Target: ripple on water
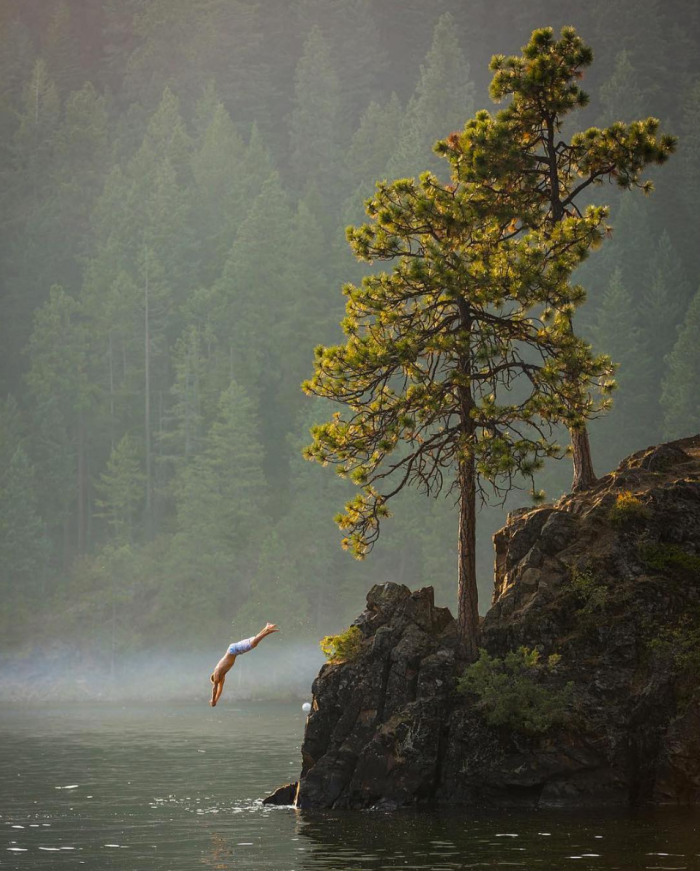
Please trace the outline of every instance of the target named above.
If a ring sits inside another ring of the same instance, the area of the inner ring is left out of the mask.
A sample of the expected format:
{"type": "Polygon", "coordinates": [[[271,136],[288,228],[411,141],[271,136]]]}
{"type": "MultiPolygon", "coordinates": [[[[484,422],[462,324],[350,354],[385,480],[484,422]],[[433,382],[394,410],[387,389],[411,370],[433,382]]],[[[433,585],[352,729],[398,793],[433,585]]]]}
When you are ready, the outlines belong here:
{"type": "Polygon", "coordinates": [[[304,722],[293,706],[250,705],[237,710],[225,709],[217,721],[195,706],[131,710],[93,707],[89,710],[13,712],[9,729],[5,710],[0,712],[3,741],[0,751],[0,783],[12,779],[12,790],[0,789],[0,814],[6,834],[22,840],[6,842],[4,866],[44,871],[85,865],[103,871],[162,871],[190,871],[194,868],[243,867],[248,871],[383,871],[401,868],[417,871],[453,871],[460,868],[508,867],[558,871],[568,866],[589,871],[604,867],[621,871],[698,869],[680,851],[697,853],[700,815],[688,817],[660,812],[638,815],[553,812],[475,814],[469,811],[383,814],[304,814],[288,808],[262,807],[259,797],[289,778],[289,763],[298,746],[304,722]],[[592,839],[605,839],[605,860],[593,850],[592,839]],[[673,843],[676,853],[659,852],[673,843]]]}

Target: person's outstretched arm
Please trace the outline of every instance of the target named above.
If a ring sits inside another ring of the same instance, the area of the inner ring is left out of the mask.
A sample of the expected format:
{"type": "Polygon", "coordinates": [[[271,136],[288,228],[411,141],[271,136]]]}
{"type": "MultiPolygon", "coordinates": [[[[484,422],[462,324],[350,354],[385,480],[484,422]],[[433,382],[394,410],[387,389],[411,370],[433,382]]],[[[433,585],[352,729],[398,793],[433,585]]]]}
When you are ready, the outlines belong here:
{"type": "Polygon", "coordinates": [[[225,679],[225,675],[222,675],[218,681],[214,682],[212,693],[212,698],[209,704],[213,707],[215,707],[221,696],[224,687],[225,679]]]}
{"type": "Polygon", "coordinates": [[[224,687],[225,679],[225,675],[222,675],[219,682],[218,682],[216,695],[215,698],[215,705],[219,701],[224,687]]]}

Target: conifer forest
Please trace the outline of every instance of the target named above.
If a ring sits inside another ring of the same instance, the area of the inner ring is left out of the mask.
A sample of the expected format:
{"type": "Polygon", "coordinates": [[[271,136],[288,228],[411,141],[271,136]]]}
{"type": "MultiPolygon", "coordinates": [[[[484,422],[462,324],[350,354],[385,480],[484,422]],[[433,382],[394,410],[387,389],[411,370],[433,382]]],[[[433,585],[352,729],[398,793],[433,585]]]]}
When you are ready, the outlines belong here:
{"type": "MultiPolygon", "coordinates": [[[[581,193],[581,206],[609,207],[590,231],[590,254],[575,265],[577,359],[592,381],[608,378],[607,356],[617,365],[611,403],[589,408],[590,458],[599,476],[635,450],[700,431],[700,4],[693,0],[184,0],[0,0],[0,130],[2,205],[0,244],[0,652],[21,651],[39,641],[87,652],[105,644],[117,655],[177,643],[195,648],[276,621],[291,635],[314,640],[342,628],[360,611],[369,585],[386,581],[435,587],[437,599],[456,613],[459,509],[449,488],[406,487],[397,493],[376,544],[367,505],[355,499],[367,468],[345,479],[307,459],[347,461],[349,446],[333,427],[334,399],[347,397],[330,368],[315,373],[328,349],[343,343],[367,299],[351,288],[387,290],[382,275],[396,251],[379,230],[356,230],[368,221],[364,203],[372,198],[375,217],[396,206],[387,183],[429,172],[448,185],[458,136],[480,110],[500,111],[489,92],[492,55],[518,55],[536,28],[572,26],[594,53],[580,84],[591,98],[564,120],[561,136],[650,117],[658,119],[660,148],[675,152],[663,167],[650,158],[641,182],[623,190],[616,172],[581,193]]],[[[482,612],[492,591],[493,537],[509,510],[532,503],[532,490],[554,500],[572,487],[572,460],[540,445],[544,463],[517,467],[534,475],[506,493],[489,491],[477,519],[475,572],[482,612]]],[[[560,445],[570,442],[565,419],[552,413],[560,445]]],[[[503,473],[492,452],[483,462],[503,473]]]]}

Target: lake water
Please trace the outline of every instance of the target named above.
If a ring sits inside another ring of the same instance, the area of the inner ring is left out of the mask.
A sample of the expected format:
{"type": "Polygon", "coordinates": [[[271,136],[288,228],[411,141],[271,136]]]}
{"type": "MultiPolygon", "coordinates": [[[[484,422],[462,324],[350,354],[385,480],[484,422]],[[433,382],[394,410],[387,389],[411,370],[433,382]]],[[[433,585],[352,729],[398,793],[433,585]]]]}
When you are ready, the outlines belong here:
{"type": "Polygon", "coordinates": [[[300,742],[305,721],[300,704],[230,703],[211,709],[206,704],[117,706],[112,705],[4,707],[0,712],[0,869],[94,869],[98,871],[192,871],[197,868],[350,871],[409,869],[521,868],[526,869],[700,869],[700,811],[669,808],[645,812],[587,812],[475,813],[469,810],[430,812],[301,813],[289,808],[263,808],[260,797],[298,775],[300,742]]]}

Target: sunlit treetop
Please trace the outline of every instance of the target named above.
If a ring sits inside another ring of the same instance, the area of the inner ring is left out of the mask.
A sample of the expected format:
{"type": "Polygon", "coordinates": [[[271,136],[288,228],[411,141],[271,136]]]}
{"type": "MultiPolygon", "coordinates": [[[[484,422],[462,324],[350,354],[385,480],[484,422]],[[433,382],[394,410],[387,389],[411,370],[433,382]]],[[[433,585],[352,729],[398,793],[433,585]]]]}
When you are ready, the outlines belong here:
{"type": "Polygon", "coordinates": [[[642,178],[645,169],[651,165],[664,163],[676,148],[676,137],[660,133],[660,121],[651,117],[628,123],[616,122],[605,128],[592,127],[572,136],[569,142],[561,138],[562,121],[571,112],[586,105],[590,99],[579,83],[593,58],[592,52],[572,28],[563,28],[560,40],[555,40],[551,27],[533,33],[521,56],[495,56],[490,65],[495,74],[489,91],[496,101],[511,97],[509,104],[495,115],[484,110],[468,121],[463,130],[438,143],[435,150],[450,160],[460,181],[479,185],[486,207],[497,200],[501,215],[509,212],[522,229],[557,222],[566,216],[582,215],[576,199],[590,186],[612,180],[625,189],[638,187],[648,194],[653,188],[652,181],[642,178]]]}

